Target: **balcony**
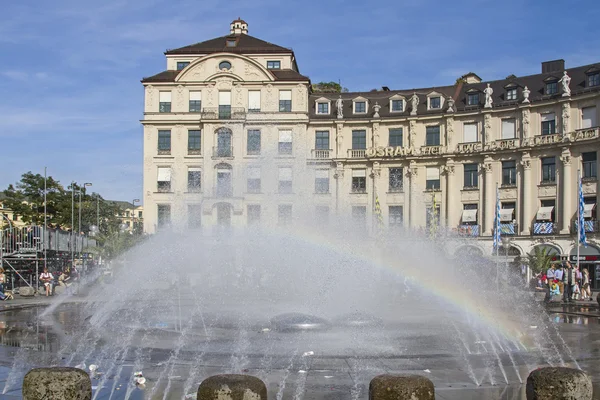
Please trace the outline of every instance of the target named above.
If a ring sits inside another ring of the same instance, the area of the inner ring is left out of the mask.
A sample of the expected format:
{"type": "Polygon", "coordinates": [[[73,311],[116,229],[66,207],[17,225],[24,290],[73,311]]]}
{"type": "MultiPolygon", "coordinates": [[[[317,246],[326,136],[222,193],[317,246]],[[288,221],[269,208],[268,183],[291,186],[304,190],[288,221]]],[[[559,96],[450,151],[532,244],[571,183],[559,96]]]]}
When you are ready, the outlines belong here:
{"type": "Polygon", "coordinates": [[[365,158],[366,154],[366,149],[352,149],[348,150],[348,158],[365,158]]]}
{"type": "Polygon", "coordinates": [[[458,233],[460,236],[469,237],[479,237],[480,235],[480,226],[478,225],[459,225],[458,228],[458,233]]]}
{"type": "Polygon", "coordinates": [[[331,153],[332,155],[333,150],[329,149],[312,149],[311,151],[311,155],[313,159],[327,159],[331,158],[331,153]]]}
{"type": "Polygon", "coordinates": [[[553,222],[535,222],[533,225],[532,230],[532,234],[535,235],[551,235],[557,233],[557,225],[553,222]]]}
{"type": "Polygon", "coordinates": [[[200,155],[202,154],[201,149],[188,149],[188,153],[186,154],[191,155],[200,155]]]}
{"type": "Polygon", "coordinates": [[[500,229],[501,235],[516,235],[518,232],[518,224],[514,223],[500,223],[500,229]]]}
{"type": "Polygon", "coordinates": [[[242,107],[218,106],[220,107],[208,108],[203,108],[201,115],[201,119],[208,120],[218,120],[241,119],[245,119],[246,115],[246,109],[242,107]]]}
{"type": "Polygon", "coordinates": [[[171,150],[170,148],[168,149],[158,149],[157,154],[160,155],[171,155],[171,150]]]}
{"type": "MultiPolygon", "coordinates": [[[[585,232],[588,233],[598,233],[600,230],[600,221],[596,220],[585,220],[584,222],[585,232]]],[[[578,229],[578,221],[573,221],[573,223],[571,226],[571,232],[573,235],[577,235],[578,229]]]]}
{"type": "Polygon", "coordinates": [[[233,158],[233,146],[214,146],[213,149],[213,158],[233,158]]]}

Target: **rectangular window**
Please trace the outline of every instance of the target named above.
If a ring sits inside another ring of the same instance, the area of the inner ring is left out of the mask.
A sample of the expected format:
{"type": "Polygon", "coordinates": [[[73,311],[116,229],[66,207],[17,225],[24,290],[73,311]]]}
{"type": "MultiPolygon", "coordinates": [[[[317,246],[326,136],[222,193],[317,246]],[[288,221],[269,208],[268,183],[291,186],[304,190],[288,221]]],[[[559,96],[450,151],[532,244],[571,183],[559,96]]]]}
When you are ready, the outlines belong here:
{"type": "Polygon", "coordinates": [[[192,112],[197,113],[201,112],[201,92],[199,91],[190,91],[189,94],[189,112],[192,112]]]}
{"type": "Polygon", "coordinates": [[[359,227],[364,228],[366,227],[366,206],[352,206],[352,220],[355,225],[359,227]]]}
{"type": "Polygon", "coordinates": [[[555,113],[548,113],[546,114],[542,114],[541,117],[541,125],[542,135],[551,135],[556,133],[555,113]]]}
{"type": "Polygon", "coordinates": [[[328,223],[329,219],[329,207],[327,206],[315,206],[315,221],[317,225],[324,225],[328,223]]]}
{"type": "Polygon", "coordinates": [[[317,114],[329,114],[329,103],[325,103],[319,102],[321,103],[317,103],[317,114]]]}
{"type": "Polygon", "coordinates": [[[500,222],[508,223],[512,223],[515,219],[515,215],[516,203],[514,202],[502,202],[501,205],[500,218],[500,222]]]}
{"type": "Polygon", "coordinates": [[[427,126],[426,129],[426,146],[439,146],[440,144],[440,127],[438,126],[427,126]]]}
{"type": "Polygon", "coordinates": [[[583,178],[588,178],[592,179],[597,178],[597,152],[593,151],[595,152],[590,152],[582,153],[582,160],[583,178]]]}
{"type": "Polygon", "coordinates": [[[249,167],[247,170],[247,192],[250,193],[256,194],[261,192],[261,167],[249,167]]]}
{"type": "Polygon", "coordinates": [[[322,194],[329,193],[329,169],[317,169],[315,172],[315,193],[322,194]]]}
{"type": "Polygon", "coordinates": [[[158,215],[157,222],[158,228],[162,228],[167,227],[170,225],[171,221],[171,206],[167,204],[158,204],[157,207],[157,217],[158,215]]]}
{"type": "Polygon", "coordinates": [[[177,67],[177,70],[181,70],[188,66],[191,63],[188,61],[180,61],[176,63],[177,67]]]}
{"type": "Polygon", "coordinates": [[[467,105],[472,106],[480,105],[479,104],[479,93],[470,93],[472,94],[468,94],[467,103],[467,105]]]}
{"type": "Polygon", "coordinates": [[[506,96],[506,100],[509,101],[513,100],[517,100],[517,89],[515,88],[511,89],[507,89],[506,96]]]}
{"type": "Polygon", "coordinates": [[[280,90],[279,93],[279,111],[282,112],[291,112],[292,108],[292,94],[291,90],[280,90]]]}
{"type": "Polygon", "coordinates": [[[366,149],[366,131],[364,130],[353,130],[352,133],[352,149],[355,150],[361,150],[366,149]]]}
{"type": "Polygon", "coordinates": [[[315,136],[315,149],[318,150],[329,150],[329,131],[316,131],[315,136]]]}
{"type": "Polygon", "coordinates": [[[358,102],[354,102],[354,112],[355,114],[362,113],[366,113],[366,102],[364,101],[356,101],[358,102]]]}
{"type": "Polygon", "coordinates": [[[291,155],[293,150],[292,143],[292,130],[280,130],[279,133],[278,154],[283,155],[291,155]]]}
{"type": "Polygon", "coordinates": [[[502,119],[502,128],[501,126],[502,139],[512,139],[516,137],[516,128],[515,119],[502,119]]]}
{"type": "Polygon", "coordinates": [[[267,61],[267,69],[279,69],[281,68],[281,64],[280,61],[267,61]]]}
{"type": "Polygon", "coordinates": [[[389,168],[389,192],[403,192],[403,168],[389,168]]]}
{"type": "Polygon", "coordinates": [[[278,188],[278,192],[281,194],[288,194],[292,193],[292,167],[279,167],[278,172],[278,181],[279,179],[278,188]]]}
{"type": "Polygon", "coordinates": [[[477,142],[478,140],[478,134],[477,125],[476,123],[472,123],[466,124],[466,122],[463,126],[463,143],[477,142]]]}
{"type": "Polygon", "coordinates": [[[219,119],[231,119],[231,91],[219,91],[219,119]]]}
{"type": "Polygon", "coordinates": [[[596,73],[588,75],[588,87],[600,86],[600,73],[596,73]]]}
{"type": "Polygon", "coordinates": [[[402,99],[397,99],[399,100],[392,100],[391,103],[391,111],[394,112],[402,112],[404,103],[402,99]]]}
{"type": "Polygon", "coordinates": [[[157,186],[157,192],[171,192],[171,167],[158,167],[157,186]]]}
{"type": "Polygon", "coordinates": [[[226,44],[227,47],[236,47],[236,40],[234,39],[227,39],[226,44]]]}
{"type": "Polygon", "coordinates": [[[286,226],[292,223],[292,205],[279,205],[278,208],[278,221],[279,225],[286,226]]]}
{"type": "Polygon", "coordinates": [[[401,206],[389,206],[389,213],[388,211],[389,217],[389,227],[392,228],[399,228],[403,226],[403,207],[401,206]]]}
{"type": "Polygon", "coordinates": [[[159,130],[158,133],[158,154],[170,154],[171,152],[171,131],[169,130],[159,130]]]}
{"type": "Polygon", "coordinates": [[[260,223],[261,215],[261,206],[259,205],[247,205],[247,219],[248,225],[252,225],[260,223]]]}
{"type": "Polygon", "coordinates": [[[542,167],[542,182],[548,183],[556,181],[556,168],[555,157],[546,157],[541,159],[542,167]]]}
{"type": "Polygon", "coordinates": [[[200,192],[201,190],[201,169],[198,167],[188,167],[188,192],[200,192]]]}
{"type": "Polygon", "coordinates": [[[352,193],[366,193],[366,169],[352,169],[352,193]]]}
{"type": "Polygon", "coordinates": [[[440,178],[439,167],[426,167],[426,189],[429,190],[439,190],[440,188],[440,178]]]}
{"type": "Polygon", "coordinates": [[[201,228],[202,207],[201,204],[189,204],[187,208],[188,208],[188,228],[192,229],[196,229],[201,228]]]}
{"type": "Polygon", "coordinates": [[[402,147],[403,143],[403,129],[401,128],[395,128],[393,129],[389,129],[389,140],[388,145],[392,147],[402,147]]]}
{"type": "Polygon", "coordinates": [[[555,211],[556,203],[554,199],[550,200],[540,200],[541,207],[547,210],[539,210],[536,218],[539,222],[540,220],[554,222],[555,220],[555,211]]]}
{"type": "Polygon", "coordinates": [[[159,92],[159,112],[163,113],[167,113],[171,112],[171,92],[169,91],[163,91],[159,92]]]}
{"type": "Polygon", "coordinates": [[[260,112],[261,108],[261,92],[258,90],[252,90],[248,92],[248,101],[249,99],[248,108],[248,112],[252,113],[259,112],[260,112]]]}
{"type": "Polygon", "coordinates": [[[247,130],[247,155],[259,155],[261,152],[261,130],[247,130]]]}
{"type": "Polygon", "coordinates": [[[550,82],[552,83],[547,83],[545,89],[545,94],[548,95],[552,95],[558,93],[558,89],[557,82],[550,82]]]}
{"type": "Polygon", "coordinates": [[[516,177],[516,161],[502,161],[502,186],[514,186],[517,184],[516,177]]]}
{"type": "Polygon", "coordinates": [[[478,165],[475,163],[472,163],[463,165],[464,171],[464,189],[478,188],[478,165]]]}
{"type": "Polygon", "coordinates": [[[431,97],[430,100],[430,109],[437,109],[441,108],[441,98],[439,97],[431,97]]]}
{"type": "Polygon", "coordinates": [[[188,130],[188,154],[201,154],[201,131],[199,130],[188,130]]]}
{"type": "Polygon", "coordinates": [[[589,128],[595,127],[597,126],[596,117],[597,116],[596,111],[596,107],[594,106],[592,107],[587,107],[582,109],[582,128],[586,129],[589,128]]]}

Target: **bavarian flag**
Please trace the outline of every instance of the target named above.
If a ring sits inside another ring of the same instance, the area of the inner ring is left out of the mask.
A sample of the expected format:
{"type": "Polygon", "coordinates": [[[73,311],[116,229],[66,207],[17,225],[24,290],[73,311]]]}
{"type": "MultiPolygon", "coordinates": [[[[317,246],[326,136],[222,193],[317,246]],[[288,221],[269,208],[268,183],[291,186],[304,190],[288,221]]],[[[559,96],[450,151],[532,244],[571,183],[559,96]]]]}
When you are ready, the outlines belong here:
{"type": "Polygon", "coordinates": [[[376,194],[375,203],[375,212],[377,220],[377,225],[380,230],[384,228],[384,223],[380,204],[378,196],[376,194]]]}

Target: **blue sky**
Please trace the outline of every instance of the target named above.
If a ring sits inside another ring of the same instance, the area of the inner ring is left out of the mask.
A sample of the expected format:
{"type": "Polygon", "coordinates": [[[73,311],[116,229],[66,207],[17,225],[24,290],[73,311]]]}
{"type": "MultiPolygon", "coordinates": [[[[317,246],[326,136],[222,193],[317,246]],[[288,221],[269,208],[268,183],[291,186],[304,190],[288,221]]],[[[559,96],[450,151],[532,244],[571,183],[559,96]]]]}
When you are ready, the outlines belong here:
{"type": "Polygon", "coordinates": [[[0,189],[16,181],[27,170],[43,173],[44,166],[48,166],[48,173],[65,184],[72,180],[91,183],[105,198],[125,200],[142,197],[142,129],[138,121],[142,118],[143,90],[139,79],[165,70],[164,50],[228,34],[230,21],[239,16],[248,22],[250,35],[294,49],[302,73],[309,76],[313,82],[339,80],[353,92],[386,86],[396,89],[452,84],[461,74],[472,71],[487,80],[540,72],[541,61],[564,58],[568,67],[600,62],[596,39],[600,34],[600,3],[596,0],[545,1],[539,0],[480,0],[476,1],[384,0],[369,2],[352,0],[302,1],[265,0],[216,2],[192,0],[55,0],[51,1],[22,0],[3,3],[0,24],[0,189]]]}

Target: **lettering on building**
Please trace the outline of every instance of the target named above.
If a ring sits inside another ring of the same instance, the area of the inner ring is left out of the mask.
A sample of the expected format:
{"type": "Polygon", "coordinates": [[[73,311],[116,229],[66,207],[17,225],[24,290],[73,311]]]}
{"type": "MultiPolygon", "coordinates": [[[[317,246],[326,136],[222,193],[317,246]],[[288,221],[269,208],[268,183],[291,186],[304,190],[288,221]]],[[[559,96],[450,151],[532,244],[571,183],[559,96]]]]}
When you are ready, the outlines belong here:
{"type": "Polygon", "coordinates": [[[479,152],[483,150],[483,146],[481,143],[477,142],[475,143],[466,143],[458,144],[457,147],[456,151],[459,153],[470,153],[479,152]]]}
{"type": "Polygon", "coordinates": [[[442,154],[442,150],[441,146],[423,146],[425,147],[421,147],[421,154],[424,155],[438,155],[442,154]]]}
{"type": "Polygon", "coordinates": [[[583,130],[580,130],[575,132],[573,136],[574,136],[574,140],[580,140],[593,139],[598,137],[598,129],[587,129],[583,130]]]}
{"type": "Polygon", "coordinates": [[[400,146],[393,147],[390,146],[386,147],[382,147],[370,148],[366,150],[366,158],[379,157],[399,157],[413,155],[413,148],[407,148],[400,146]]]}
{"type": "Polygon", "coordinates": [[[560,135],[541,135],[539,136],[535,136],[534,139],[534,145],[538,145],[549,144],[560,143],[561,139],[560,135]]]}

